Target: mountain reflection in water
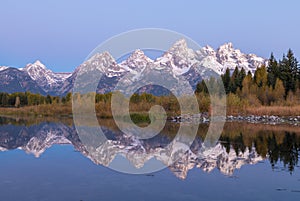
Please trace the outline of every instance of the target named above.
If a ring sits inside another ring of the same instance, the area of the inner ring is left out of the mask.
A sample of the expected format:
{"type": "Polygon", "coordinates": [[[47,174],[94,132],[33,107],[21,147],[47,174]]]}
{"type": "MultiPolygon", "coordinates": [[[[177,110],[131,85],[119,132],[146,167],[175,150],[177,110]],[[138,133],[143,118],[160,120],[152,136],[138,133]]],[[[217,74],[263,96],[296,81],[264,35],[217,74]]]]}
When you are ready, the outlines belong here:
{"type": "MultiPolygon", "coordinates": [[[[178,129],[179,125],[174,123],[168,123],[160,134],[150,139],[144,140],[140,140],[133,136],[124,134],[118,130],[113,120],[100,120],[101,127],[107,138],[107,142],[91,152],[82,143],[74,127],[72,120],[68,119],[62,120],[47,120],[38,122],[19,119],[6,118],[0,117],[0,151],[7,151],[17,149],[22,149],[27,153],[39,157],[49,148],[55,144],[72,144],[74,148],[98,165],[109,166],[118,154],[124,157],[136,168],[141,168],[149,160],[154,158],[165,164],[168,164],[167,158],[162,157],[162,149],[169,144],[172,143],[178,129]]],[[[213,147],[204,151],[202,150],[204,137],[208,128],[208,124],[200,124],[198,134],[191,147],[182,156],[179,160],[168,167],[179,179],[185,179],[189,171],[195,167],[207,172],[217,169],[225,175],[232,175],[235,169],[238,169],[247,164],[255,164],[266,159],[271,163],[272,167],[276,170],[278,162],[282,162],[283,166],[282,168],[292,173],[298,164],[300,141],[300,131],[299,127],[280,125],[254,125],[246,123],[226,123],[221,137],[218,143],[213,147]]]]}

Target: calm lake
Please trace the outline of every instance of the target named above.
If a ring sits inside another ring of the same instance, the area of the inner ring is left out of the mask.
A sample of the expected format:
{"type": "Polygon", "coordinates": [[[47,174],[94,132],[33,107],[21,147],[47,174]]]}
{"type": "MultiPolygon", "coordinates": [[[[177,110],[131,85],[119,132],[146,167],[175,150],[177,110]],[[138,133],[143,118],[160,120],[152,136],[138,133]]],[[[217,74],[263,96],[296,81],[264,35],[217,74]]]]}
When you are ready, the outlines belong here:
{"type": "Polygon", "coordinates": [[[269,201],[300,200],[300,168],[299,164],[300,142],[300,127],[289,125],[275,125],[229,122],[225,124],[222,135],[214,146],[204,152],[201,148],[208,128],[208,124],[201,124],[196,137],[187,151],[181,155],[181,158],[168,167],[152,173],[138,174],[126,174],[114,170],[108,166],[126,165],[138,170],[146,166],[147,162],[155,159],[162,164],[166,163],[165,158],[161,156],[162,150],[169,151],[165,147],[172,143],[180,124],[168,123],[160,134],[150,139],[137,139],[133,136],[122,134],[112,120],[101,120],[100,125],[107,139],[106,143],[93,149],[86,147],[77,133],[73,123],[72,119],[18,119],[0,117],[0,201],[98,201],[102,200],[147,201],[159,200],[186,201],[223,201],[264,200],[269,201]]]}

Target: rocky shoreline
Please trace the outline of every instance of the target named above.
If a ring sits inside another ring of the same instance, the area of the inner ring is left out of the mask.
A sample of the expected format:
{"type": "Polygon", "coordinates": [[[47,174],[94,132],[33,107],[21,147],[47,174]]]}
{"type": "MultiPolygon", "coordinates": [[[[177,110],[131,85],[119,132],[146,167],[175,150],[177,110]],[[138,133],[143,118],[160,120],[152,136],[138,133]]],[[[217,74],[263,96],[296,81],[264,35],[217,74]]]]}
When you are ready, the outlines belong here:
{"type": "MultiPolygon", "coordinates": [[[[235,116],[231,115],[227,115],[229,116],[226,116],[226,122],[244,122],[253,123],[270,124],[274,125],[279,124],[288,124],[298,126],[300,126],[300,115],[298,116],[286,116],[266,115],[259,116],[255,115],[239,115],[235,116]]],[[[180,122],[209,123],[211,120],[208,113],[200,113],[198,114],[186,114],[178,116],[170,117],[167,119],[170,121],[180,123],[180,122]]]]}

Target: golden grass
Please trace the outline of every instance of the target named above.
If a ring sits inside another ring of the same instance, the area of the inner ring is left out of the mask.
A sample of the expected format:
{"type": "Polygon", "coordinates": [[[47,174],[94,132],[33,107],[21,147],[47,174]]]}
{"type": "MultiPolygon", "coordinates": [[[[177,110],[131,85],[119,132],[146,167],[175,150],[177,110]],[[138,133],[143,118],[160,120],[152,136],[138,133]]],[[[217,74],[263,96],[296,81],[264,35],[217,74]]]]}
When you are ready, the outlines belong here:
{"type": "Polygon", "coordinates": [[[268,115],[287,116],[300,116],[300,105],[296,105],[298,106],[268,106],[250,107],[246,108],[245,111],[246,114],[257,115],[268,115]]]}
{"type": "MultiPolygon", "coordinates": [[[[72,116],[72,108],[71,104],[56,104],[48,105],[44,105],[32,106],[28,106],[17,108],[0,108],[0,115],[11,115],[23,117],[30,116],[41,116],[45,117],[50,116],[63,116],[72,116]]],[[[273,115],[285,117],[286,116],[300,116],[300,105],[290,106],[256,106],[258,107],[250,106],[243,106],[239,107],[231,105],[227,105],[227,115],[273,115]]],[[[95,108],[97,116],[103,118],[112,118],[111,108],[109,103],[97,103],[95,108]]],[[[133,113],[139,113],[143,114],[148,113],[149,109],[151,108],[152,104],[146,104],[142,103],[140,104],[132,104],[129,110],[133,113]]],[[[167,111],[167,116],[172,116],[180,114],[179,110],[175,108],[169,108],[167,111]]],[[[166,105],[165,108],[168,108],[166,105]]]]}
{"type": "Polygon", "coordinates": [[[24,116],[67,116],[72,115],[72,109],[70,105],[65,105],[53,104],[51,105],[43,105],[29,106],[17,108],[0,108],[0,114],[3,115],[11,115],[23,117],[24,116]]]}

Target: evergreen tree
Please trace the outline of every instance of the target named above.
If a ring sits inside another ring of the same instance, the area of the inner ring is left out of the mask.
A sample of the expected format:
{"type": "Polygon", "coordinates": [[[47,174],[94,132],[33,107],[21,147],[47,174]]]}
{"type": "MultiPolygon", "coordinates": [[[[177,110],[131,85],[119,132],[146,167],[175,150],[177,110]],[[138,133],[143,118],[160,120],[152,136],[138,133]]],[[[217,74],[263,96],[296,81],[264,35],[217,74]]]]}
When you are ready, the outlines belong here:
{"type": "Polygon", "coordinates": [[[250,76],[252,80],[252,74],[250,70],[249,70],[247,74],[247,76],[250,76]]]}
{"type": "Polygon", "coordinates": [[[240,72],[238,68],[239,67],[236,67],[231,77],[229,86],[230,92],[235,93],[236,93],[237,87],[238,89],[239,81],[239,76],[240,72]]]}
{"type": "Polygon", "coordinates": [[[289,63],[292,75],[293,80],[295,83],[298,77],[297,75],[298,73],[298,62],[296,58],[295,58],[293,53],[291,49],[289,49],[287,55],[288,63],[289,63]]]}
{"type": "Polygon", "coordinates": [[[230,71],[227,67],[225,74],[221,76],[222,78],[222,79],[224,86],[226,94],[227,94],[231,91],[230,86],[230,79],[231,81],[230,75],[230,71]]]}
{"type": "Polygon", "coordinates": [[[289,48],[287,56],[283,55],[283,57],[281,61],[279,63],[279,70],[280,72],[279,77],[283,82],[285,89],[285,95],[287,95],[289,91],[291,91],[295,92],[296,87],[297,69],[298,63],[294,56],[292,51],[289,48]]]}
{"type": "Polygon", "coordinates": [[[5,93],[2,93],[1,101],[1,105],[3,106],[7,106],[8,104],[9,94],[5,93]]]}
{"type": "Polygon", "coordinates": [[[268,85],[273,87],[274,89],[276,80],[279,76],[279,72],[278,63],[273,54],[272,52],[268,63],[267,69],[268,75],[267,79],[268,77],[268,85]]]}
{"type": "Polygon", "coordinates": [[[236,82],[237,87],[241,90],[243,86],[242,83],[244,79],[246,76],[246,72],[244,68],[242,68],[238,75],[237,84],[236,82]]]}

